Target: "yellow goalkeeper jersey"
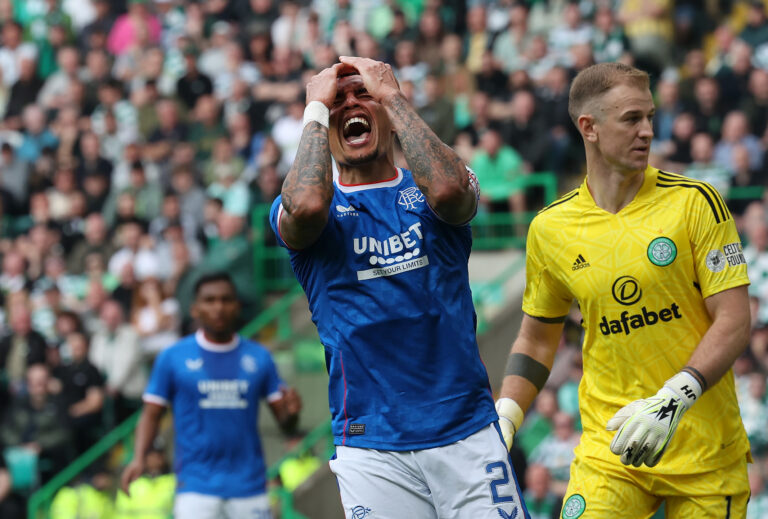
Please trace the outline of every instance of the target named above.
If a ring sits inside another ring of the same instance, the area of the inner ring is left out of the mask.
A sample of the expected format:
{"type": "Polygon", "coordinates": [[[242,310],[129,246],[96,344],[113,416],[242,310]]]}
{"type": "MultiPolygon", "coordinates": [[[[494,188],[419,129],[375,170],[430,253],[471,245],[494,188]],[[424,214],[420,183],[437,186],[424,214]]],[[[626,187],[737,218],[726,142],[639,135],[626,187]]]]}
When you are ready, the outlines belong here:
{"type": "MultiPolygon", "coordinates": [[[[654,395],[664,382],[683,368],[711,323],[703,299],[724,290],[748,284],[746,264],[733,219],[718,192],[708,184],[650,167],[646,168],[643,184],[633,201],[614,215],[597,206],[584,181],[578,189],[571,191],[541,211],[532,222],[527,239],[527,267],[523,311],[530,316],[557,320],[566,315],[573,300],[577,301],[583,316],[583,377],[579,387],[579,403],[584,432],[575,454],[620,463],[619,457],[610,452],[609,445],[614,433],[605,430],[605,424],[621,407],[633,401],[654,395]]],[[[694,474],[727,465],[750,450],[740,415],[731,370],[715,386],[710,388],[683,418],[660,464],[649,470],[655,473],[694,474]]]]}

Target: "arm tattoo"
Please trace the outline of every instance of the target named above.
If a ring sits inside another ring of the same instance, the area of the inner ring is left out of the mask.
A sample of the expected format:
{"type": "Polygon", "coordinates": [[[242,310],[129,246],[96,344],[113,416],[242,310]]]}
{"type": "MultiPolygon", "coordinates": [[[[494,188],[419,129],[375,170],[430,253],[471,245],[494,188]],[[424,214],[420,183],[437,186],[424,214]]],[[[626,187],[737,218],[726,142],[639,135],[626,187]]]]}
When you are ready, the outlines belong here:
{"type": "Polygon", "coordinates": [[[435,183],[449,182],[453,183],[457,182],[465,187],[468,183],[467,172],[462,161],[450,147],[443,143],[419,116],[413,108],[403,96],[399,95],[392,97],[388,104],[390,117],[394,126],[410,168],[415,180],[424,194],[429,199],[429,187],[435,183]]]}
{"type": "Polygon", "coordinates": [[[330,150],[327,129],[317,121],[312,121],[304,128],[295,159],[288,174],[285,179],[282,189],[283,205],[285,210],[289,213],[301,206],[303,200],[321,198],[329,205],[333,194],[332,185],[332,170],[330,158],[330,150]]]}

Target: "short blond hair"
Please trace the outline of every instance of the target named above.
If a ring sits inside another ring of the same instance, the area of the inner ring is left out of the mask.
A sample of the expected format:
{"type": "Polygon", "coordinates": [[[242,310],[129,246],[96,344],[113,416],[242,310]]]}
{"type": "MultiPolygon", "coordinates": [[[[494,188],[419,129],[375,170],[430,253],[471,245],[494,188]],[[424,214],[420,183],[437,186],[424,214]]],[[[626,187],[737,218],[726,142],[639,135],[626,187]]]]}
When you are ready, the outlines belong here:
{"type": "Polygon", "coordinates": [[[622,84],[626,84],[647,90],[650,86],[650,81],[647,73],[634,67],[625,64],[612,62],[593,65],[579,72],[572,82],[569,94],[568,112],[573,122],[578,126],[578,118],[583,112],[589,102],[600,97],[615,86],[622,84]]]}

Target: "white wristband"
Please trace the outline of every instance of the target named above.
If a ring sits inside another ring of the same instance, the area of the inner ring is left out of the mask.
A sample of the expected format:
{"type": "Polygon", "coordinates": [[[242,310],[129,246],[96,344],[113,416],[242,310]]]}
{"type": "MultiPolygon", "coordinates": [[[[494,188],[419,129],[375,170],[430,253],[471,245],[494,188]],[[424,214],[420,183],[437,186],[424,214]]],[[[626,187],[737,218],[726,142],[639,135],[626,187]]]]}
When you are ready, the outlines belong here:
{"type": "Polygon", "coordinates": [[[524,419],[524,413],[518,403],[514,399],[503,397],[505,398],[499,398],[495,403],[497,413],[501,418],[505,418],[512,423],[516,433],[519,429],[524,419]]]}
{"type": "Polygon", "coordinates": [[[665,386],[671,389],[682,398],[686,406],[689,407],[695,403],[701,396],[703,392],[700,384],[695,377],[684,371],[681,371],[665,382],[665,386]]]}
{"type": "Polygon", "coordinates": [[[330,112],[328,107],[323,103],[319,101],[312,101],[305,107],[303,118],[303,128],[311,121],[315,121],[327,128],[329,128],[329,118],[330,112]]]}

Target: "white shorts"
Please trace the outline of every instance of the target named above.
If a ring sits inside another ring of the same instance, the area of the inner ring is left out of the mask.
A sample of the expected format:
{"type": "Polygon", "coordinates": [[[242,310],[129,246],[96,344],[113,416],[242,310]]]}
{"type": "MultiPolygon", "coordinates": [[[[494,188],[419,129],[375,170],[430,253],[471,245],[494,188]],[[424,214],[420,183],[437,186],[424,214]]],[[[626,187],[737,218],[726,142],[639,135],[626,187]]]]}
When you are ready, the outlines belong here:
{"type": "Polygon", "coordinates": [[[467,438],[446,446],[412,451],[387,451],[337,446],[335,458],[330,461],[330,467],[337,477],[346,519],[402,519],[407,518],[430,519],[527,519],[528,517],[506,447],[497,424],[493,423],[467,438]]]}
{"type": "Polygon", "coordinates": [[[224,498],[191,492],[184,492],[176,495],[174,506],[174,519],[272,519],[268,496],[264,494],[242,498],[224,498]]]}

